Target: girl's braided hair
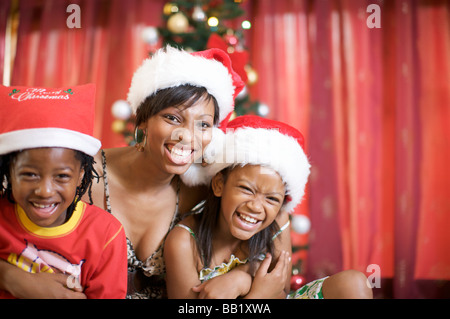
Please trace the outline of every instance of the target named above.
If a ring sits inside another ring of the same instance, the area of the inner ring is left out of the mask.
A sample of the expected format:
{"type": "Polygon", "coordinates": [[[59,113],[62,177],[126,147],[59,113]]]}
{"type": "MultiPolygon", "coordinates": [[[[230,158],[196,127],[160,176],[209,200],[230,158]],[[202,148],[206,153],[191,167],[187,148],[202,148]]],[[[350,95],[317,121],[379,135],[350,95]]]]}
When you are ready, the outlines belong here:
{"type": "MultiPolygon", "coordinates": [[[[84,175],[80,185],[76,188],[76,194],[72,204],[68,207],[66,215],[66,222],[71,217],[76,206],[79,201],[86,192],[88,192],[89,202],[91,204],[93,203],[91,195],[91,186],[94,177],[98,178],[98,175],[94,168],[95,161],[93,157],[80,151],[74,150],[76,159],[80,160],[81,167],[84,171],[84,175]]],[[[12,187],[10,181],[10,169],[16,157],[22,151],[16,151],[0,156],[0,179],[2,183],[0,185],[0,197],[6,197],[9,201],[13,203],[15,202],[12,195],[12,187]]]]}

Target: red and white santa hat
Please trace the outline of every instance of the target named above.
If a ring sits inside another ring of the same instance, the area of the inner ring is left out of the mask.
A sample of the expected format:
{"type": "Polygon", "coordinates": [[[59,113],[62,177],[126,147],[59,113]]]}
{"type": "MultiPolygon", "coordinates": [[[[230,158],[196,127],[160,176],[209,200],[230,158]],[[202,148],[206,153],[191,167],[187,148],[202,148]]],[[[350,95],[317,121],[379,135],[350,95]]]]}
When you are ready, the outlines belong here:
{"type": "Polygon", "coordinates": [[[6,87],[0,85],[0,155],[25,149],[45,147],[59,147],[68,148],[80,151],[92,156],[96,154],[101,146],[101,142],[92,136],[94,124],[95,87],[94,83],[85,85],[60,88],[51,88],[16,86],[6,87]]]}
{"type": "Polygon", "coordinates": [[[302,134],[296,129],[284,123],[252,115],[240,116],[229,122],[226,128],[226,133],[216,137],[205,150],[204,159],[210,164],[204,167],[191,165],[187,172],[181,176],[184,183],[191,186],[209,184],[213,176],[226,167],[239,165],[243,166],[248,164],[268,166],[277,172],[285,183],[287,197],[283,208],[288,212],[292,212],[304,196],[305,188],[310,171],[310,165],[304,150],[304,139],[302,134]]]}
{"type": "Polygon", "coordinates": [[[155,93],[159,90],[187,84],[200,87],[205,87],[209,94],[215,97],[218,103],[219,109],[219,122],[222,127],[229,118],[234,109],[234,100],[245,85],[238,74],[232,69],[232,63],[228,54],[221,50],[216,48],[191,53],[168,46],[157,51],[151,58],[145,59],[141,66],[135,72],[132,79],[127,98],[134,113],[147,97],[155,93]]]}

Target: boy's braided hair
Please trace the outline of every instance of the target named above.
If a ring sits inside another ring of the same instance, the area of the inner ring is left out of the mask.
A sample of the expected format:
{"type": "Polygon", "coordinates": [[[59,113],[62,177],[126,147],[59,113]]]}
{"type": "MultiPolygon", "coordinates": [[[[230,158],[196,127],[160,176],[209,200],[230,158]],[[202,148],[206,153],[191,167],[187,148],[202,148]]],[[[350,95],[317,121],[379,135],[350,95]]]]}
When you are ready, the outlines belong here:
{"type": "MultiPolygon", "coordinates": [[[[66,219],[67,220],[71,217],[76,205],[85,193],[88,192],[89,202],[91,204],[93,203],[91,195],[91,186],[94,177],[98,179],[98,175],[94,168],[95,161],[93,157],[75,149],[75,157],[81,162],[81,167],[84,171],[84,175],[80,185],[76,188],[76,194],[74,200],[67,210],[66,219]]],[[[12,195],[12,187],[10,181],[10,171],[11,165],[20,151],[16,151],[0,156],[0,179],[2,183],[0,185],[0,197],[6,197],[9,201],[13,203],[15,202],[12,195]]]]}

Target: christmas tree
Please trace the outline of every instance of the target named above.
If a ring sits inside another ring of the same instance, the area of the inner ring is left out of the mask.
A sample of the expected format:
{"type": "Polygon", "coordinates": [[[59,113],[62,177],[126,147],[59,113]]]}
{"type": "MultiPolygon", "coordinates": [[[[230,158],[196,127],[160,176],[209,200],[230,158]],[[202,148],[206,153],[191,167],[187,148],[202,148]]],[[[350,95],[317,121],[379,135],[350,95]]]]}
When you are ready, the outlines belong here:
{"type": "MultiPolygon", "coordinates": [[[[257,73],[251,66],[249,62],[249,55],[245,43],[244,30],[251,28],[251,21],[245,20],[236,28],[236,22],[245,12],[241,6],[241,0],[185,0],[183,1],[173,1],[166,4],[163,10],[163,16],[166,26],[158,28],[163,44],[178,47],[190,51],[199,51],[211,48],[220,48],[228,53],[233,63],[233,67],[247,85],[253,85],[257,80],[257,73]]],[[[236,115],[252,113],[264,116],[268,114],[268,107],[256,101],[251,100],[246,88],[236,99],[235,111],[236,115]]]]}
{"type": "MultiPolygon", "coordinates": [[[[227,52],[232,60],[233,67],[247,85],[235,100],[235,116],[251,113],[266,116],[269,112],[269,107],[254,100],[249,96],[247,87],[257,83],[257,73],[251,65],[249,59],[249,54],[245,45],[244,30],[251,29],[251,21],[241,19],[245,12],[242,7],[242,0],[182,0],[165,3],[162,14],[164,25],[157,28],[150,26],[143,29],[142,38],[148,45],[150,57],[158,48],[169,45],[189,51],[199,51],[211,48],[218,48],[227,52]]],[[[112,105],[112,112],[116,119],[112,125],[112,131],[123,134],[126,144],[131,145],[135,144],[134,127],[134,119],[125,101],[119,100],[112,105]]]]}
{"type": "Polygon", "coordinates": [[[234,48],[238,43],[243,44],[242,32],[226,26],[226,22],[237,18],[244,14],[238,2],[230,0],[218,1],[192,1],[175,1],[167,3],[164,7],[163,19],[166,23],[167,27],[159,27],[160,34],[163,39],[163,43],[182,48],[187,50],[200,51],[206,49],[209,39],[212,34],[216,34],[222,37],[228,34],[235,37],[230,45],[234,48]]]}

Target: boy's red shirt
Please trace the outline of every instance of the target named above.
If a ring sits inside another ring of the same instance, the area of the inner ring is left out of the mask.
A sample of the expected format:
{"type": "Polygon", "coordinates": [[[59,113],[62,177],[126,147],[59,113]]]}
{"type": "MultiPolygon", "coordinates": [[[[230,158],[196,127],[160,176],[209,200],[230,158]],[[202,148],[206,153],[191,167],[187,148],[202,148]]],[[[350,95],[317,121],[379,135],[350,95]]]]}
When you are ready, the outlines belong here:
{"type": "MultiPolygon", "coordinates": [[[[80,201],[69,220],[61,226],[46,228],[35,225],[26,215],[20,206],[11,203],[5,198],[0,198],[0,258],[28,272],[47,272],[51,273],[58,272],[69,274],[68,286],[75,285],[79,281],[87,298],[95,299],[99,298],[118,299],[125,298],[127,289],[127,251],[126,240],[123,226],[112,215],[97,207],[80,201]]],[[[8,292],[0,290],[0,298],[14,298],[8,292]]]]}

